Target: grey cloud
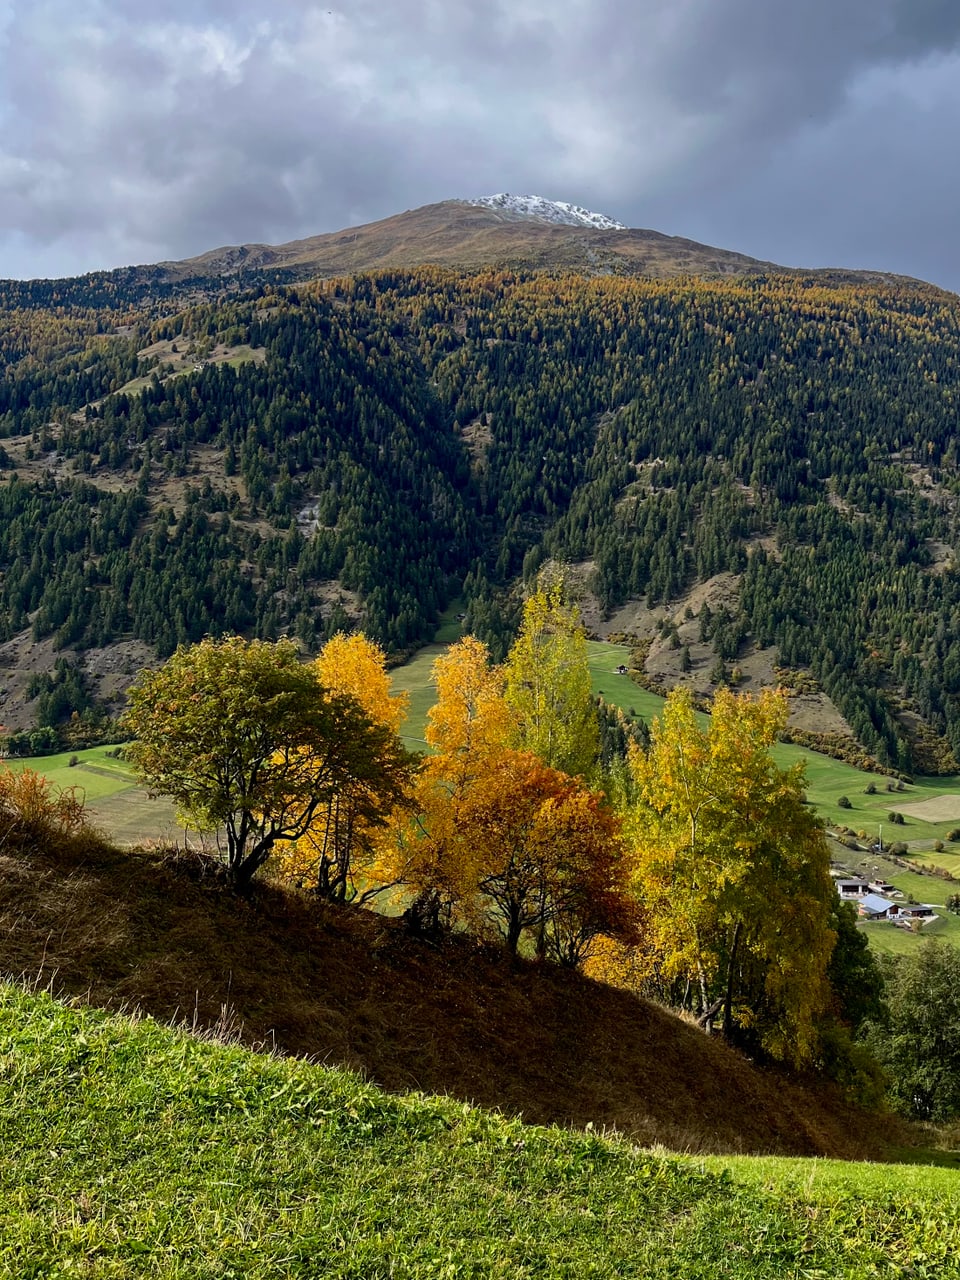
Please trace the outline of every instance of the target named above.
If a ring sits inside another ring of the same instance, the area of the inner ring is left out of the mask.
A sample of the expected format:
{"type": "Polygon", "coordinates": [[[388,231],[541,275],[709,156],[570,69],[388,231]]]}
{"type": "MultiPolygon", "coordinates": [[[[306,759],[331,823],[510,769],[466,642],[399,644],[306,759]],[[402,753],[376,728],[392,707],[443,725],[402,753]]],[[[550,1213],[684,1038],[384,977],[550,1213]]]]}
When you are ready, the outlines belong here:
{"type": "MultiPolygon", "coordinates": [[[[772,234],[762,211],[777,211],[781,235],[763,257],[813,250],[822,261],[847,251],[844,227],[856,219],[857,191],[830,221],[797,195],[829,182],[849,190],[858,166],[843,164],[843,148],[855,146],[864,160],[911,174],[937,162],[921,109],[881,87],[876,126],[855,98],[864,80],[902,72],[927,85],[928,65],[951,56],[960,43],[960,8],[933,0],[810,0],[792,5],[755,0],[346,0],[325,4],[239,0],[159,0],[146,11],[139,0],[7,0],[6,19],[0,4],[0,274],[36,273],[74,253],[76,268],[190,254],[227,242],[284,240],[367,220],[443,197],[512,189],[576,200],[629,220],[759,253],[772,234]]],[[[899,199],[879,221],[877,253],[890,256],[909,215],[909,200],[899,199]]],[[[937,185],[942,206],[956,214],[960,196],[948,175],[937,185]]],[[[956,99],[937,81],[945,118],[955,122],[956,99]]]]}

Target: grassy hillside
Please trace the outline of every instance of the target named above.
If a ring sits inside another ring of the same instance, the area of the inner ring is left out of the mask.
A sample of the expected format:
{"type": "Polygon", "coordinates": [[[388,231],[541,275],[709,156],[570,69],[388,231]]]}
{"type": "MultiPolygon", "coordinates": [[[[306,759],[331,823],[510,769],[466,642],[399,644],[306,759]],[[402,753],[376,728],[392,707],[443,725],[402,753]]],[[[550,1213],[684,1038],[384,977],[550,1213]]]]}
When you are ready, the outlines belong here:
{"type": "Polygon", "coordinates": [[[8,985],[0,989],[0,1137],[0,1276],[25,1276],[284,1277],[622,1277],[736,1277],[959,1276],[960,1227],[955,1175],[941,1169],[846,1170],[842,1181],[779,1165],[712,1167],[640,1151],[621,1141],[524,1125],[450,1100],[387,1096],[350,1074],[207,1043],[156,1025],[67,1007],[8,985]]]}
{"type": "Polygon", "coordinates": [[[851,1109],[832,1089],[755,1069],[744,1057],[657,1006],[555,966],[509,960],[499,946],[483,946],[464,934],[433,948],[408,936],[402,923],[359,908],[325,906],[264,883],[248,900],[228,891],[210,863],[181,854],[174,859],[102,848],[77,855],[0,856],[0,973],[25,974],[108,1008],[138,1007],[164,1020],[178,1018],[208,1027],[227,1020],[242,1026],[245,1042],[266,1041],[284,1050],[355,1069],[390,1090],[426,1089],[547,1123],[612,1126],[646,1144],[660,1142],[676,1150],[755,1151],[856,1157],[883,1154],[895,1130],[851,1109]]]}

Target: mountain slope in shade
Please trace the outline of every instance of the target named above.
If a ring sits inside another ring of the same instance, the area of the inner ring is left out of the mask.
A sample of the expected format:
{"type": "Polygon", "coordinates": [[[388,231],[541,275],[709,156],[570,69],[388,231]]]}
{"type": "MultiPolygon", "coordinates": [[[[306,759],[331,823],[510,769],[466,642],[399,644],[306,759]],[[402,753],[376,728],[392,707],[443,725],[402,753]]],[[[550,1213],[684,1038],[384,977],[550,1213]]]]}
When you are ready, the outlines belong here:
{"type": "Polygon", "coordinates": [[[136,1008],[162,1021],[190,1019],[197,1030],[217,1025],[227,1011],[245,1041],[358,1071],[390,1091],[424,1090],[523,1116],[528,1122],[615,1129],[642,1145],[661,1143],[677,1151],[760,1152],[852,1158],[882,1157],[886,1144],[907,1138],[903,1122],[862,1113],[827,1083],[803,1082],[755,1066],[735,1051],[658,1006],[560,967],[526,961],[512,964],[496,949],[456,935],[435,948],[409,937],[400,922],[354,906],[328,906],[263,883],[244,901],[226,890],[210,863],[192,852],[131,852],[84,845],[82,853],[32,847],[28,856],[0,848],[0,971],[36,975],[37,984],[105,1008],[136,1008]]]}

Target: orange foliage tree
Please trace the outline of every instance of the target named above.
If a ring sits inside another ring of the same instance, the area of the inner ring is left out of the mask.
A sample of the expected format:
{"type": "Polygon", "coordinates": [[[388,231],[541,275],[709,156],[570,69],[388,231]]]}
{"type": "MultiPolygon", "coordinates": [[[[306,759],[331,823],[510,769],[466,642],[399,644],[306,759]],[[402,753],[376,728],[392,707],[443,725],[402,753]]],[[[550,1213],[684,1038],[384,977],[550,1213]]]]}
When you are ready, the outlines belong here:
{"type": "Polygon", "coordinates": [[[533,754],[506,749],[487,760],[456,804],[455,818],[446,829],[442,845],[433,845],[426,885],[450,894],[462,919],[480,932],[491,922],[515,954],[525,933],[532,936],[537,953],[570,966],[585,959],[596,936],[606,933],[629,938],[635,933],[636,911],[630,896],[625,856],[617,818],[603,807],[602,798],[560,771],[549,768],[533,754]]]}
{"type": "Polygon", "coordinates": [[[637,908],[629,893],[625,857],[617,819],[605,808],[601,797],[562,771],[548,767],[537,755],[510,748],[516,722],[504,698],[504,673],[490,665],[487,648],[471,637],[454,646],[434,666],[439,700],[429,714],[427,740],[435,750],[422,767],[417,787],[418,818],[416,831],[407,850],[408,876],[425,902],[446,902],[468,926],[482,931],[492,923],[515,954],[525,933],[532,935],[538,953],[569,965],[585,959],[595,938],[604,932],[632,938],[636,928],[637,908]]]}

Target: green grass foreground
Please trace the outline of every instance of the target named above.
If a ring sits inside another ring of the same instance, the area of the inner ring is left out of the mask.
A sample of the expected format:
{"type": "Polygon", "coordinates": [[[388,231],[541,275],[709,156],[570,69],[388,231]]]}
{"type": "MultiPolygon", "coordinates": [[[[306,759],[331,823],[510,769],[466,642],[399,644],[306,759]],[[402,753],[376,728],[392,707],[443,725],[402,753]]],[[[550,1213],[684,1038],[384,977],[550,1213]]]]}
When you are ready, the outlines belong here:
{"type": "Polygon", "coordinates": [[[452,1101],[385,1094],[349,1074],[199,1040],[156,1024],[63,1005],[8,984],[0,989],[0,1277],[220,1277],[350,1277],[361,1280],[395,1277],[684,1277],[940,1277],[960,1277],[960,1210],[955,1172],[930,1167],[908,1180],[902,1167],[846,1165],[843,1181],[798,1177],[797,1170],[820,1162],[696,1161],[650,1154],[598,1135],[530,1127],[452,1101]]]}

